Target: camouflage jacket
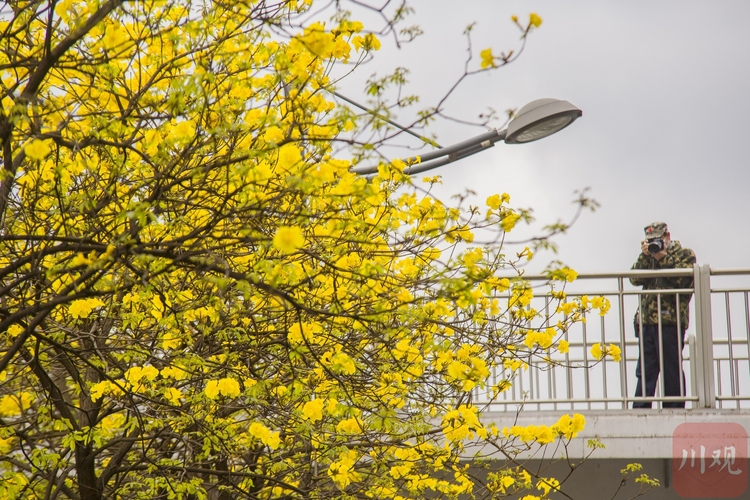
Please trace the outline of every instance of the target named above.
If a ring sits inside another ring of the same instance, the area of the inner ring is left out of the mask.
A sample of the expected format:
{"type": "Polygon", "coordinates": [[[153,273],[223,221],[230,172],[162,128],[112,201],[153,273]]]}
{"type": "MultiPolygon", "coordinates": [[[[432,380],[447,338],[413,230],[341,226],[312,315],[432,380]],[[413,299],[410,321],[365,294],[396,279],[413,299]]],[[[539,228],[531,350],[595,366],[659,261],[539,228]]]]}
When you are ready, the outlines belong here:
{"type": "MultiPolygon", "coordinates": [[[[660,261],[641,253],[632,268],[646,270],[684,268],[692,269],[697,260],[695,254],[692,250],[682,247],[678,241],[672,241],[667,249],[667,255],[660,261]]],[[[693,288],[693,276],[685,277],[633,278],[629,279],[633,285],[642,286],[644,290],[673,289],[680,289],[693,288]]],[[[642,325],[658,325],[658,311],[657,294],[643,294],[641,297],[642,325]]],[[[676,294],[661,295],[662,325],[677,325],[676,304],[676,294]]],[[[689,320],[689,303],[692,297],[693,293],[680,293],[679,298],[679,322],[681,329],[687,329],[689,320]]],[[[638,311],[634,322],[639,323],[638,311]]]]}

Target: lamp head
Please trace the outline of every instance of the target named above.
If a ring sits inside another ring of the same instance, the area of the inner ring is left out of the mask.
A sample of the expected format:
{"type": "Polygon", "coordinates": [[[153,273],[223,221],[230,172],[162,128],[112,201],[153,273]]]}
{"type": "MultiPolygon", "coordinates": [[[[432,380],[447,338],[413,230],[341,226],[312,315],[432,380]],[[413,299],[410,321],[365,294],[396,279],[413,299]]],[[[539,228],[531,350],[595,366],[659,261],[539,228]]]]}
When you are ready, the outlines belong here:
{"type": "Polygon", "coordinates": [[[508,144],[517,144],[535,141],[556,133],[569,125],[575,120],[582,115],[582,111],[567,101],[548,98],[544,98],[533,101],[521,108],[509,124],[504,142],[508,144]]]}

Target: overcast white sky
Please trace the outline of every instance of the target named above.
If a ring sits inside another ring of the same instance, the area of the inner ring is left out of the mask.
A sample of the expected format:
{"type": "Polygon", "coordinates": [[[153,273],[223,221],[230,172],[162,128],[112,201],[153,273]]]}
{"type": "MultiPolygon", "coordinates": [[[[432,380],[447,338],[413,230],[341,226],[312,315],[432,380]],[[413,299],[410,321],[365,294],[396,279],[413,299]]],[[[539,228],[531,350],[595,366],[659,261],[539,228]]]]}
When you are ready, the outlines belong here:
{"type": "MultiPolygon", "coordinates": [[[[472,120],[489,106],[502,111],[544,96],[566,99],[583,110],[583,117],[559,134],[531,144],[510,146],[499,142],[496,147],[435,171],[445,178],[440,197],[469,188],[476,191],[479,203],[495,192],[510,192],[513,206],[533,207],[540,224],[573,215],[573,191],[587,187],[602,206],[596,213],[586,213],[567,235],[557,238],[560,254],[539,256],[538,267],[557,257],[581,272],[613,271],[630,267],[638,255],[644,226],[659,219],[668,223],[673,237],[696,251],[699,261],[715,268],[750,268],[748,221],[750,210],[748,159],[750,155],[750,33],[750,3],[745,0],[715,2],[675,0],[645,2],[587,1],[411,0],[417,12],[412,19],[422,27],[426,35],[398,50],[386,41],[376,62],[357,71],[361,78],[397,65],[411,68],[409,92],[421,95],[426,106],[445,93],[462,70],[467,49],[463,29],[476,21],[473,38],[475,52],[491,46],[496,53],[517,47],[518,31],[509,20],[514,13],[524,22],[531,11],[540,14],[544,24],[531,35],[523,56],[508,67],[466,80],[446,106],[456,116],[472,120]]],[[[484,130],[448,122],[434,126],[440,144],[447,145],[476,135],[484,130]]],[[[365,100],[363,85],[350,81],[344,88],[351,98],[365,100]]],[[[414,117],[404,114],[398,117],[406,123],[414,117]]]]}

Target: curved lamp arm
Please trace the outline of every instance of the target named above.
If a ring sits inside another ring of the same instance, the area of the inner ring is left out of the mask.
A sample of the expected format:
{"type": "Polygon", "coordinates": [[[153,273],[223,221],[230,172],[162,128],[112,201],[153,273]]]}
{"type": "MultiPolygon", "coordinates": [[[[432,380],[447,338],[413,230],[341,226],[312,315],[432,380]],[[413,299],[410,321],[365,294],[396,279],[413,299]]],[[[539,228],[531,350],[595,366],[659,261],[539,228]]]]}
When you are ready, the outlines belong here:
{"type": "MultiPolygon", "coordinates": [[[[502,140],[507,144],[519,144],[536,141],[553,134],[565,128],[582,115],[582,111],[567,101],[547,98],[533,101],[522,108],[511,121],[506,129],[501,130],[495,129],[459,143],[432,151],[418,157],[410,157],[404,161],[410,165],[405,172],[410,175],[430,170],[472,155],[491,147],[497,142],[502,140]]],[[[352,171],[361,175],[371,175],[377,172],[378,166],[354,167],[352,171]]]]}

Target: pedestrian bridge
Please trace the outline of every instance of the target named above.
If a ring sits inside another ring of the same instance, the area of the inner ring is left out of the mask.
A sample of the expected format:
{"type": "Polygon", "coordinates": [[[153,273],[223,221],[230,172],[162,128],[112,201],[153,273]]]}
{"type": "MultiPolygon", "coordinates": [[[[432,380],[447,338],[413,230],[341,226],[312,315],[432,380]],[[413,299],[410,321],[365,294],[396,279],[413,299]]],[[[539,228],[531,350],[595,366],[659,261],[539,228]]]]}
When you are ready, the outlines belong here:
{"type": "MultiPolygon", "coordinates": [[[[717,495],[741,491],[740,497],[750,489],[726,480],[748,480],[748,436],[750,427],[750,269],[714,269],[705,264],[686,269],[580,274],[575,282],[566,287],[567,297],[602,295],[611,301],[611,309],[607,315],[589,314],[584,323],[576,324],[564,337],[570,343],[569,353],[551,358],[560,363],[552,366],[541,360],[528,359],[529,369],[517,372],[511,388],[490,402],[488,394],[479,389],[474,395],[474,403],[484,408],[483,420],[500,426],[552,424],[564,413],[582,413],[586,419],[586,429],[568,446],[567,453],[572,460],[588,456],[592,450],[586,446],[588,439],[598,439],[607,447],[595,450],[590,459],[590,472],[585,474],[587,485],[618,483],[619,469],[629,462],[643,462],[649,474],[660,479],[663,487],[652,498],[668,499],[690,497],[690,492],[702,491],[700,481],[717,481],[733,491],[711,490],[717,495]],[[636,367],[640,346],[634,333],[633,318],[639,307],[641,294],[650,293],[630,284],[630,277],[690,276],[694,275],[694,288],[670,292],[694,292],[686,343],[681,361],[686,379],[680,397],[665,397],[661,380],[653,398],[635,397],[636,367]],[[615,362],[608,357],[599,362],[591,356],[591,347],[596,343],[617,345],[621,350],[621,361],[615,362]],[[652,401],[653,409],[631,409],[634,401],[652,401]],[[684,401],[685,409],[662,408],[666,401],[684,401]],[[694,471],[694,484],[678,475],[688,470],[694,471]],[[710,479],[706,473],[720,470],[729,476],[710,479]],[[733,474],[741,469],[741,477],[733,474]]],[[[510,376],[499,366],[492,375],[489,387],[510,376]]],[[[545,276],[523,276],[533,284],[543,286],[549,279],[545,276]]],[[[539,296],[534,307],[543,311],[550,301],[539,296]]],[[[540,457],[531,450],[518,458],[534,460],[540,457]]],[[[582,490],[576,498],[598,498],[595,486],[593,496],[582,490]]],[[[722,498],[703,491],[700,498],[722,498]]],[[[556,323],[555,314],[550,310],[550,324],[556,323]]]]}
{"type": "MultiPolygon", "coordinates": [[[[627,429],[633,437],[650,437],[651,444],[638,449],[650,457],[666,457],[665,453],[658,451],[655,433],[643,433],[645,427],[656,429],[665,421],[682,422],[690,416],[705,420],[740,420],[750,430],[750,269],[713,269],[704,263],[691,269],[676,269],[652,271],[634,270],[610,273],[580,274],[575,282],[566,286],[567,298],[602,295],[611,301],[611,309],[607,315],[590,314],[584,322],[576,324],[564,337],[569,343],[569,352],[552,358],[559,363],[553,366],[539,359],[528,358],[529,370],[518,370],[510,388],[488,404],[489,395],[481,390],[475,392],[473,402],[484,409],[486,419],[504,421],[517,418],[523,421],[554,421],[559,414],[577,412],[588,418],[587,434],[593,433],[605,440],[628,439],[627,429]],[[682,397],[664,397],[661,380],[653,398],[635,397],[636,367],[640,345],[634,333],[633,318],[643,293],[652,293],[629,284],[630,277],[680,277],[694,275],[694,289],[679,289],[670,292],[695,292],[690,306],[690,319],[686,343],[681,360],[686,379],[682,397]],[[615,362],[608,357],[598,362],[589,354],[594,343],[617,345],[621,350],[621,361],[615,362]],[[652,401],[654,410],[631,410],[633,401],[652,401]],[[665,401],[685,401],[685,409],[661,409],[665,401]]],[[[487,386],[494,385],[511,375],[498,366],[487,386]]],[[[607,454],[614,458],[632,454],[631,448],[608,447],[607,454]]],[[[534,285],[543,286],[548,280],[547,276],[523,276],[534,285]]],[[[550,303],[545,297],[538,297],[534,307],[543,311],[550,303]]],[[[555,313],[549,312],[550,323],[556,323],[555,313]]]]}

